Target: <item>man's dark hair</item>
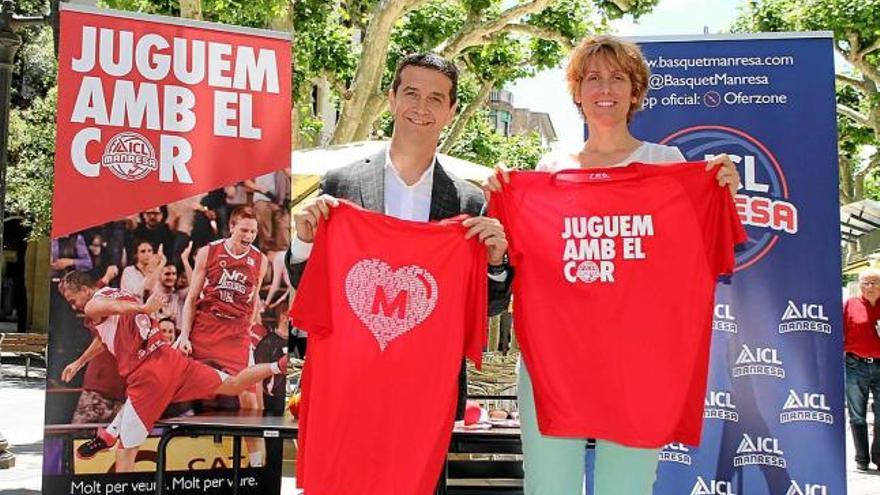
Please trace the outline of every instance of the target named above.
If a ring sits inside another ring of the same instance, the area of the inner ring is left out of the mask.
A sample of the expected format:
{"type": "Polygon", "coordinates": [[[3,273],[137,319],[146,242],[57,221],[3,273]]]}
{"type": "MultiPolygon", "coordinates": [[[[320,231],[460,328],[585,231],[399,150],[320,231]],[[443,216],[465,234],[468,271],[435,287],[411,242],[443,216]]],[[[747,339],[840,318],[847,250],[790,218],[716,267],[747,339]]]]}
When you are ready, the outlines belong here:
{"type": "Polygon", "coordinates": [[[60,292],[67,289],[75,291],[79,290],[84,287],[93,288],[97,285],[95,281],[88,273],[74,270],[65,274],[59,283],[58,288],[60,292]]]}
{"type": "Polygon", "coordinates": [[[451,83],[450,95],[450,107],[457,102],[457,90],[459,73],[457,67],[450,61],[435,53],[429,52],[408,55],[401,59],[396,69],[394,79],[392,85],[392,91],[396,94],[398,88],[401,82],[401,73],[403,69],[409,66],[421,67],[438,71],[450,79],[451,83]]]}

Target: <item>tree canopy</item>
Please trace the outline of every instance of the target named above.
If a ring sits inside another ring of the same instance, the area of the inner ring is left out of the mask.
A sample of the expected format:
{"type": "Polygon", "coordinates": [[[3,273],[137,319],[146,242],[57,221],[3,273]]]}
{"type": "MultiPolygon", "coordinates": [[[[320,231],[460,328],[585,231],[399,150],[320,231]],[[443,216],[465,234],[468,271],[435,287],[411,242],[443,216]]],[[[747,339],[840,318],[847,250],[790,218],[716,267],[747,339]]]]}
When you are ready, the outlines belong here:
{"type": "MultiPolygon", "coordinates": [[[[300,0],[294,4],[293,19],[296,61],[295,99],[299,102],[307,101],[313,82],[325,78],[333,89],[340,108],[340,117],[331,139],[336,144],[367,139],[379,129],[377,124],[386,104],[386,91],[391,81],[394,67],[402,56],[414,52],[435,51],[457,62],[460,68],[480,86],[498,87],[546,68],[557,66],[569,48],[587,33],[605,29],[609,19],[616,18],[627,12],[637,16],[651,10],[658,0],[591,1],[587,0],[521,0],[513,4],[500,0],[396,0],[380,2],[373,0],[300,0]]],[[[463,105],[461,114],[464,118],[454,124],[446,149],[451,149],[464,129],[464,125],[476,112],[463,105]]],[[[471,102],[477,109],[486,102],[484,96],[471,102]]],[[[301,116],[301,122],[308,118],[308,105],[299,105],[306,114],[301,116]]]]}
{"type": "Polygon", "coordinates": [[[841,202],[845,203],[865,198],[880,199],[880,153],[877,148],[880,143],[880,0],[750,0],[733,26],[736,31],[792,31],[829,30],[833,32],[835,51],[849,63],[849,67],[836,73],[840,168],[840,184],[841,202]]]}

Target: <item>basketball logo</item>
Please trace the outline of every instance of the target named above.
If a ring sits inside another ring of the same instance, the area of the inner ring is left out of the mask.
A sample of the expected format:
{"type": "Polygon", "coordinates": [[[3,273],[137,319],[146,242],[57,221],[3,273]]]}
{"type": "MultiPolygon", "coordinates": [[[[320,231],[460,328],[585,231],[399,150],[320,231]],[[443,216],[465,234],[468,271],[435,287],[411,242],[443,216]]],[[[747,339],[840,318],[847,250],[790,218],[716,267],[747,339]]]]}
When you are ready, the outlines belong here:
{"type": "Polygon", "coordinates": [[[577,278],[586,283],[591,283],[597,280],[600,275],[600,270],[598,265],[592,261],[583,261],[578,266],[576,274],[577,278]]]}
{"type": "Polygon", "coordinates": [[[104,167],[109,168],[112,173],[121,179],[129,181],[136,181],[141,179],[158,168],[158,163],[153,146],[144,136],[133,132],[123,132],[110,139],[102,156],[101,162],[104,167]]]}

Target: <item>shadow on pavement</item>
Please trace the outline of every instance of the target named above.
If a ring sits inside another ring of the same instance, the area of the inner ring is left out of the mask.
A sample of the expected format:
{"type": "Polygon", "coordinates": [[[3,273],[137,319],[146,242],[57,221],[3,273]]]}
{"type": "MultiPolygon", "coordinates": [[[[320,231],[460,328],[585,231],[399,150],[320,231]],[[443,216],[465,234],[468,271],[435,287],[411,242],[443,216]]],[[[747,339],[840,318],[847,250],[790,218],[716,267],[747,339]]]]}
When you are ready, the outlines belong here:
{"type": "Polygon", "coordinates": [[[13,454],[30,455],[42,455],[43,451],[43,441],[26,444],[10,444],[8,448],[13,454]]]}
{"type": "Polygon", "coordinates": [[[11,376],[5,373],[0,378],[0,388],[13,388],[23,390],[43,390],[46,386],[46,382],[44,377],[36,377],[32,374],[29,378],[25,379],[23,376],[11,376]]]}

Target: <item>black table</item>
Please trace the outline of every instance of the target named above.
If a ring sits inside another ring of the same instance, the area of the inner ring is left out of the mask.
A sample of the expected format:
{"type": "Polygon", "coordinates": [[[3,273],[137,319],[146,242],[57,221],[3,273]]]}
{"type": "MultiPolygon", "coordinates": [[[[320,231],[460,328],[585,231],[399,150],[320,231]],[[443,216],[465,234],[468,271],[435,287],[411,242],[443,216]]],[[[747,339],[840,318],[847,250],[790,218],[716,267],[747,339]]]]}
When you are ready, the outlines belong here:
{"type": "MultiPolygon", "coordinates": [[[[158,421],[155,426],[165,428],[157,448],[156,486],[158,495],[165,494],[166,462],[166,454],[167,446],[171,439],[182,436],[231,436],[233,440],[233,495],[237,495],[239,491],[241,446],[241,437],[282,438],[296,438],[298,431],[297,420],[288,416],[277,416],[265,415],[263,411],[238,410],[240,411],[216,411],[185,417],[169,418],[158,421]]],[[[461,428],[454,428],[449,451],[455,453],[521,453],[520,428],[494,428],[487,430],[469,430],[461,428]]],[[[446,478],[449,473],[450,463],[446,462],[438,491],[441,495],[447,493],[446,478]]]]}
{"type": "Polygon", "coordinates": [[[156,476],[157,495],[165,494],[165,484],[166,451],[168,443],[175,437],[208,435],[217,436],[231,436],[233,440],[233,495],[237,495],[239,491],[240,473],[241,437],[282,438],[296,438],[298,430],[297,420],[291,417],[267,415],[262,411],[254,410],[241,410],[237,411],[215,411],[192,416],[163,419],[157,422],[155,426],[167,428],[158,444],[156,476]]]}
{"type": "MultiPolygon", "coordinates": [[[[437,495],[505,493],[513,494],[522,493],[522,460],[451,460],[448,455],[437,491],[437,495]]],[[[467,429],[458,425],[453,431],[448,454],[522,454],[520,428],[496,427],[489,429],[467,429]]]]}

